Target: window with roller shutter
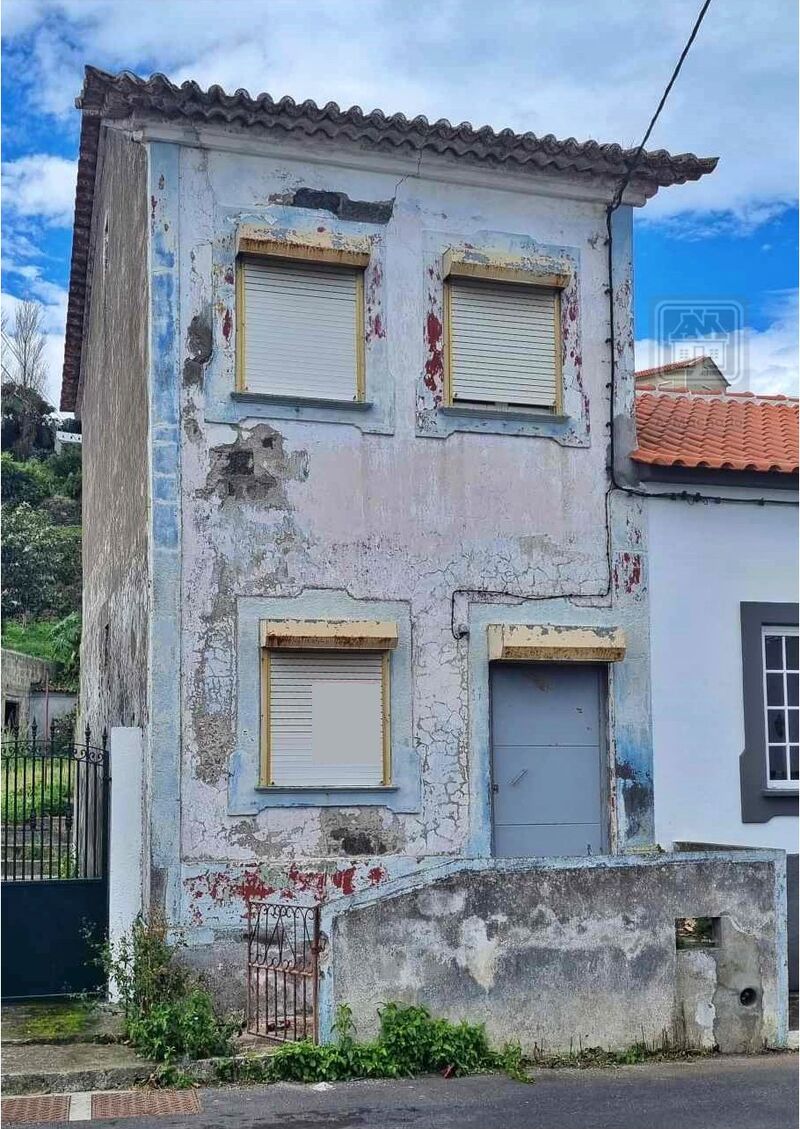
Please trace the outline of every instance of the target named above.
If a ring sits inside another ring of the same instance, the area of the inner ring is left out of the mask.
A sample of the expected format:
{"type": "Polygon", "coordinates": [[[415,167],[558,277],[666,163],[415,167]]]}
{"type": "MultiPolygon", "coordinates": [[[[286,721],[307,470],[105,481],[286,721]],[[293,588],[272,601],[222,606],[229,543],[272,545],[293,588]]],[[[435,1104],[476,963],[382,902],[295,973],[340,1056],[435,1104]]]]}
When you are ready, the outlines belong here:
{"type": "Polygon", "coordinates": [[[388,707],[388,652],[377,651],[263,650],[262,676],[264,685],[263,784],[279,787],[378,787],[389,784],[388,707]]]}
{"type": "Polygon", "coordinates": [[[245,255],[239,260],[239,334],[237,338],[239,381],[241,391],[291,398],[354,402],[364,399],[363,316],[363,268],[326,262],[245,255]]]}
{"type": "Polygon", "coordinates": [[[561,411],[560,290],[556,288],[467,278],[452,277],[446,280],[446,307],[448,322],[448,386],[450,403],[502,405],[561,411]]]}

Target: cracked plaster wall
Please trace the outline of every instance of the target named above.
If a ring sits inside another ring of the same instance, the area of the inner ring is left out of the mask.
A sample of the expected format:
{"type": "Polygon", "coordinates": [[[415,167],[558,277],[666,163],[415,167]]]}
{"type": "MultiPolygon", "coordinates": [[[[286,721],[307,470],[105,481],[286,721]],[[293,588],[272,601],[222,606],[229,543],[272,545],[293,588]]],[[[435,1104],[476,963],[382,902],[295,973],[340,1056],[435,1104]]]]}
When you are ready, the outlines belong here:
{"type": "Polygon", "coordinates": [[[98,734],[105,727],[146,725],[148,713],[147,656],[149,611],[147,301],[131,301],[131,295],[144,296],[148,293],[147,150],[115,130],[106,130],[103,137],[103,158],[96,189],[91,254],[91,298],[84,335],[80,413],[83,435],[82,555],[83,559],[83,632],[81,654],[81,721],[98,734]]]}
{"type": "MultiPolygon", "coordinates": [[[[646,561],[641,511],[624,498],[611,501],[614,548],[610,584],[606,548],[608,379],[605,222],[602,204],[399,176],[389,173],[199,149],[151,146],[150,217],[163,300],[158,306],[159,347],[180,383],[180,456],[177,529],[155,529],[155,551],[180,537],[179,579],[166,557],[162,630],[181,642],[168,686],[159,678],[160,716],[180,718],[180,734],[163,731],[153,751],[167,800],[160,808],[154,899],[201,938],[240,925],[245,897],[264,893],[322,899],[368,889],[437,857],[488,853],[486,819],[480,824],[488,761],[488,714],[480,698],[487,673],[474,636],[455,639],[451,627],[462,620],[484,636],[486,621],[626,626],[630,655],[615,673],[609,710],[614,767],[608,805],[612,843],[652,840],[646,561]],[[243,600],[289,599],[328,588],[335,599],[402,602],[411,619],[411,745],[421,783],[419,810],[395,813],[384,807],[265,807],[254,815],[230,815],[229,778],[238,743],[237,663],[258,663],[258,654],[243,651],[237,637],[237,609],[243,600]],[[463,429],[440,435],[429,428],[431,404],[419,404],[430,361],[426,328],[432,283],[424,267],[431,248],[469,242],[491,257],[523,247],[525,254],[568,257],[576,270],[564,316],[576,327],[566,335],[574,419],[565,427],[493,420],[479,435],[463,429]],[[337,246],[352,235],[373,247],[367,283],[367,412],[246,402],[233,398],[236,326],[234,286],[236,227],[257,224],[284,238],[337,246]],[[344,193],[352,200],[392,202],[389,222],[371,224],[285,203],[301,188],[344,193]]],[[[629,263],[630,216],[625,209],[619,222],[623,261],[629,263]]],[[[629,286],[620,300],[621,333],[630,339],[629,286]]]]}
{"type": "Polygon", "coordinates": [[[785,865],[781,853],[764,851],[612,859],[554,860],[533,866],[526,860],[476,861],[425,874],[329,907],[322,915],[323,951],[320,1009],[323,1039],[329,1039],[336,1005],[348,1002],[361,1039],[377,1033],[377,1009],[388,999],[423,1005],[453,1021],[480,1018],[496,1046],[516,1038],[525,1050],[566,1051],[595,1046],[623,1049],[642,1041],[660,1044],[664,1035],[672,1042],[718,1048],[724,1053],[748,1053],[785,1044],[787,1028],[785,972],[785,865]],[[675,918],[706,915],[720,917],[719,946],[711,951],[677,952],[675,938],[675,918]]]}

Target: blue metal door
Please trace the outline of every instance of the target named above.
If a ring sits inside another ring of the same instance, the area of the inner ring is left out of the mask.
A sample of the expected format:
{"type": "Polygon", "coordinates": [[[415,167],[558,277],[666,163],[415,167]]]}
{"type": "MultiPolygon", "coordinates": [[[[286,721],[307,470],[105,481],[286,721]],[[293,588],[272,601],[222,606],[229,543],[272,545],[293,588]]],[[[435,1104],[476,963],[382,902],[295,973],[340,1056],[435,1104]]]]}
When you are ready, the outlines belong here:
{"type": "Polygon", "coordinates": [[[71,734],[62,737],[53,726],[48,739],[38,739],[34,725],[30,737],[17,734],[2,743],[0,767],[2,778],[2,820],[0,824],[0,848],[2,855],[2,1000],[44,997],[103,991],[106,983],[97,958],[108,926],[108,821],[110,778],[105,733],[100,746],[93,746],[87,729],[84,744],[75,743],[71,734]]]}
{"type": "Polygon", "coordinates": [[[605,668],[587,664],[493,663],[490,670],[492,725],[493,850],[498,857],[580,855],[603,852],[605,844],[602,795],[604,730],[603,719],[605,668]]]}

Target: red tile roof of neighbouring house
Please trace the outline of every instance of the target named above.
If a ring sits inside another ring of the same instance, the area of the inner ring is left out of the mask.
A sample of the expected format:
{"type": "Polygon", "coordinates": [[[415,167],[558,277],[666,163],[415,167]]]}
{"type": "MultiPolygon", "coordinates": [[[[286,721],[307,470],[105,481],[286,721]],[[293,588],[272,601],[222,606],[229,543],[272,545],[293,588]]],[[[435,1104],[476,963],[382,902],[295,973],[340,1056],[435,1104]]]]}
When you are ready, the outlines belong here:
{"type": "Polygon", "coordinates": [[[638,390],[635,399],[635,408],[638,445],[630,457],[637,462],[658,466],[783,473],[796,474],[798,470],[798,422],[800,417],[798,400],[782,396],[757,396],[750,393],[679,392],[638,390]]]}
{"type": "Polygon", "coordinates": [[[711,357],[704,355],[688,360],[672,362],[664,365],[646,369],[636,370],[635,375],[636,379],[648,377],[653,377],[674,372],[701,365],[710,361],[719,371],[718,367],[711,357]]]}
{"type": "Polygon", "coordinates": [[[146,80],[128,72],[113,75],[93,67],[86,67],[83,90],[77,102],[82,118],[61,398],[61,410],[74,411],[78,392],[84,315],[88,294],[87,281],[89,246],[101,123],[107,119],[182,122],[187,124],[254,129],[263,139],[296,136],[323,144],[328,140],[405,156],[439,155],[491,169],[503,167],[519,171],[583,178],[596,177],[615,187],[637,161],[630,187],[650,197],[660,187],[697,180],[714,169],[718,158],[700,158],[691,153],[673,155],[664,150],[642,151],[608,144],[524,133],[439,120],[432,123],[422,116],[411,119],[402,114],[387,115],[379,109],[366,113],[356,106],[344,110],[331,101],[320,107],[312,101],[298,103],[288,96],[275,101],[268,93],[254,97],[241,89],[230,95],[216,85],[206,90],[190,80],[178,86],[159,73],[146,80]]]}

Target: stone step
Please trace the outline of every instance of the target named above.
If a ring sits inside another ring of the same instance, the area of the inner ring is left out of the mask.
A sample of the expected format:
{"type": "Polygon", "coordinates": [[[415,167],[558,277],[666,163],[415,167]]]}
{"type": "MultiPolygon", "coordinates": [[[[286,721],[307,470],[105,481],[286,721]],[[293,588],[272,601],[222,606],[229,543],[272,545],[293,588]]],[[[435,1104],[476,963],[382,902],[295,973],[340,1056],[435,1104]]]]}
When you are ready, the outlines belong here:
{"type": "Polygon", "coordinates": [[[10,1044],[3,1042],[1,1090],[6,1094],[59,1093],[130,1088],[148,1079],[157,1068],[156,1063],[139,1057],[130,1047],[122,1044],[92,1044],[88,1043],[48,1044],[10,1044]]]}

